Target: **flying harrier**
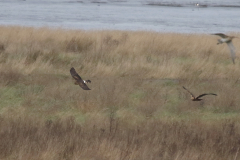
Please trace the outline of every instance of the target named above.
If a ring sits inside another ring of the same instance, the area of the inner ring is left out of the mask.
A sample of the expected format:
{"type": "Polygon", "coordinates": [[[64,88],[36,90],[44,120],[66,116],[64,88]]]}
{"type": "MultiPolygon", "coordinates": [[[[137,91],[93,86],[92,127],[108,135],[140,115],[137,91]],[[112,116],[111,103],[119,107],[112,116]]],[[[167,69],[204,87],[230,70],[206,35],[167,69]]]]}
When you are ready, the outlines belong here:
{"type": "Polygon", "coordinates": [[[92,90],[90,89],[89,89],[87,85],[85,84],[87,83],[91,83],[91,81],[89,80],[82,80],[82,79],[78,74],[73,67],[70,69],[70,72],[72,76],[76,81],[75,80],[75,85],[79,85],[82,89],[87,90],[92,90]]]}
{"type": "Polygon", "coordinates": [[[218,95],[213,93],[209,93],[205,94],[207,93],[203,94],[202,94],[196,97],[188,90],[183,86],[183,89],[187,90],[191,95],[191,100],[194,101],[200,101],[204,99],[199,99],[202,97],[208,95],[213,95],[217,96],[218,95]]]}
{"type": "Polygon", "coordinates": [[[230,36],[220,33],[216,33],[211,35],[216,35],[221,37],[221,39],[218,39],[218,41],[217,45],[219,44],[226,43],[228,46],[230,50],[231,57],[233,62],[233,64],[235,64],[235,60],[234,62],[236,56],[235,55],[235,48],[232,42],[232,40],[235,38],[239,38],[234,36],[230,36]]]}

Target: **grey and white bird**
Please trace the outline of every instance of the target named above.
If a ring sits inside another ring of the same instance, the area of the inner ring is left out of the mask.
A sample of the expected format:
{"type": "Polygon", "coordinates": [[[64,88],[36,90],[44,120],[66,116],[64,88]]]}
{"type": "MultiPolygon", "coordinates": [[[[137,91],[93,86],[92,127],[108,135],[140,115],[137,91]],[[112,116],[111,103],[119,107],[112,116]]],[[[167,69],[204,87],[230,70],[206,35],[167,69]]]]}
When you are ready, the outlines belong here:
{"type": "Polygon", "coordinates": [[[221,37],[221,39],[218,39],[218,41],[217,45],[219,44],[226,43],[228,45],[230,52],[231,57],[234,65],[235,63],[236,54],[235,52],[235,48],[232,42],[232,40],[235,38],[239,38],[234,36],[229,36],[222,33],[216,33],[211,35],[216,35],[221,37]]]}

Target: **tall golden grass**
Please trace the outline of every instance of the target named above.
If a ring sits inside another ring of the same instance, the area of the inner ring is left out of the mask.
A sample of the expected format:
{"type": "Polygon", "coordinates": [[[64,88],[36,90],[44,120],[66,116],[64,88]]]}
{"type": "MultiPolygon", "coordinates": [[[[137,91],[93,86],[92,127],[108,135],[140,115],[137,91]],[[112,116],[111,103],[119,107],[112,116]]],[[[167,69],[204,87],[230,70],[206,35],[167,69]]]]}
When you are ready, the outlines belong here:
{"type": "MultiPolygon", "coordinates": [[[[212,159],[239,159],[238,152],[240,145],[239,103],[240,99],[238,95],[240,87],[240,65],[238,55],[240,48],[240,43],[237,39],[233,41],[237,52],[236,65],[232,64],[227,45],[216,45],[218,37],[205,34],[188,34],[162,33],[138,31],[87,31],[41,28],[35,28],[8,26],[0,26],[0,126],[0,159],[95,159],[99,160],[116,159],[142,160],[149,159],[174,159],[179,160],[212,159]],[[79,86],[75,86],[69,72],[73,66],[83,79],[91,79],[90,91],[84,91],[79,86]],[[205,96],[202,104],[190,101],[189,95],[181,86],[187,87],[195,94],[212,92],[218,94],[217,97],[205,96]]],[[[239,35],[240,33],[228,33],[239,35]]]]}

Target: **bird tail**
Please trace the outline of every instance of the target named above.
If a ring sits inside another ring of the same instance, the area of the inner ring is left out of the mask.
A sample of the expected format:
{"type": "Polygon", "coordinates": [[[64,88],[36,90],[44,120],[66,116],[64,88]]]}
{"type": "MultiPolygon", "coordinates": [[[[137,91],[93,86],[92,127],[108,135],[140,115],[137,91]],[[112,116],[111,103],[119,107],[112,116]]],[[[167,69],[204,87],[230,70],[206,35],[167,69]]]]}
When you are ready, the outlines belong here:
{"type": "Polygon", "coordinates": [[[91,80],[86,80],[86,83],[91,83],[91,80]]]}

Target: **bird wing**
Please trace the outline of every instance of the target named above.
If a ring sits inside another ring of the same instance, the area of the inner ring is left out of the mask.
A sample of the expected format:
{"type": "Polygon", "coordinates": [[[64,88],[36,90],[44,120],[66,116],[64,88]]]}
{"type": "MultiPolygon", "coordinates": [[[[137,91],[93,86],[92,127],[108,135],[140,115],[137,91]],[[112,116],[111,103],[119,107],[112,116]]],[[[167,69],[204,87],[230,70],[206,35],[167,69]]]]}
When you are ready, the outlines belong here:
{"type": "Polygon", "coordinates": [[[77,82],[82,89],[87,90],[92,90],[83,82],[78,82],[80,81],[77,82]]]}
{"type": "Polygon", "coordinates": [[[73,67],[70,69],[70,72],[73,78],[77,81],[84,81],[82,79],[78,74],[73,67]]]}
{"type": "Polygon", "coordinates": [[[227,43],[228,47],[229,47],[232,60],[235,65],[235,61],[234,61],[236,57],[235,50],[235,48],[232,42],[233,41],[231,41],[227,43]]]}
{"type": "Polygon", "coordinates": [[[191,96],[195,97],[192,93],[183,86],[182,85],[183,89],[184,89],[188,91],[191,95],[191,96]]]}
{"type": "Polygon", "coordinates": [[[217,35],[223,38],[227,38],[228,36],[222,33],[216,33],[211,35],[217,35]]]}
{"type": "Polygon", "coordinates": [[[77,73],[73,67],[70,69],[70,72],[72,76],[76,81],[79,86],[83,89],[86,90],[90,90],[87,85],[86,85],[82,79],[77,73]]]}
{"type": "Polygon", "coordinates": [[[217,94],[211,93],[205,94],[207,93],[203,94],[202,94],[195,98],[198,99],[204,96],[209,95],[213,95],[217,96],[217,94]]]}

